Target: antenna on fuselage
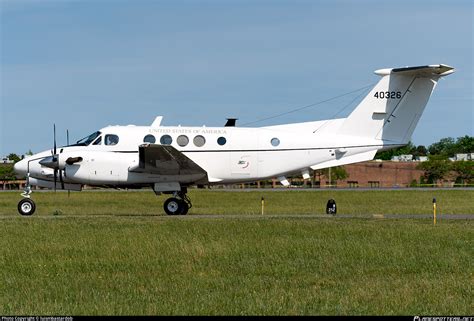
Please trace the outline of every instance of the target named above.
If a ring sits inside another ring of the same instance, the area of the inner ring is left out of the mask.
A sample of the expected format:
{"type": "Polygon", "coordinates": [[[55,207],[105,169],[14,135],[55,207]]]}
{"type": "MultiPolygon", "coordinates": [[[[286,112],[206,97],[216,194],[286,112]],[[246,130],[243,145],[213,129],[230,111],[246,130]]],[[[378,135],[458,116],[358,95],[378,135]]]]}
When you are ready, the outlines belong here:
{"type": "Polygon", "coordinates": [[[236,125],[236,120],[237,122],[238,118],[227,118],[226,117],[227,121],[225,125],[225,127],[235,127],[236,125]]]}

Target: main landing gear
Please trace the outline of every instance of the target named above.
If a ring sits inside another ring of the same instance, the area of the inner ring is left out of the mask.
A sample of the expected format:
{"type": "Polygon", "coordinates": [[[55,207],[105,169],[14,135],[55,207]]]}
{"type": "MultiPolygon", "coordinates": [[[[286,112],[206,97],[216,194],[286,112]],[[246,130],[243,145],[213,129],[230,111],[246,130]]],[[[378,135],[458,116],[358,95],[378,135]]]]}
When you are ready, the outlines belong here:
{"type": "Polygon", "coordinates": [[[166,200],[164,204],[164,211],[169,215],[186,215],[192,206],[191,200],[189,198],[186,194],[186,189],[181,190],[183,191],[178,192],[174,192],[172,197],[166,200]]]}

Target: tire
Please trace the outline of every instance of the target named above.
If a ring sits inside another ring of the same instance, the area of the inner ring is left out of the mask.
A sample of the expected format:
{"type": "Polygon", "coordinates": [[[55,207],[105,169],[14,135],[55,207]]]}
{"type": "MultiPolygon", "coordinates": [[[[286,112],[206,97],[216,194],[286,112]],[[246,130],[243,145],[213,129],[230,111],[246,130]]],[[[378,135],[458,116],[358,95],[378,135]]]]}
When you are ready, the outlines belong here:
{"type": "Polygon", "coordinates": [[[187,214],[189,209],[189,205],[184,201],[181,201],[181,204],[182,208],[180,213],[181,215],[185,215],[187,214]]]}
{"type": "Polygon", "coordinates": [[[170,198],[166,200],[164,204],[164,210],[167,215],[179,215],[182,211],[183,208],[182,201],[176,198],[170,198]]]}
{"type": "Polygon", "coordinates": [[[27,198],[23,198],[18,204],[18,211],[21,215],[26,216],[30,216],[35,212],[35,208],[36,208],[35,204],[32,199],[27,198]]]}

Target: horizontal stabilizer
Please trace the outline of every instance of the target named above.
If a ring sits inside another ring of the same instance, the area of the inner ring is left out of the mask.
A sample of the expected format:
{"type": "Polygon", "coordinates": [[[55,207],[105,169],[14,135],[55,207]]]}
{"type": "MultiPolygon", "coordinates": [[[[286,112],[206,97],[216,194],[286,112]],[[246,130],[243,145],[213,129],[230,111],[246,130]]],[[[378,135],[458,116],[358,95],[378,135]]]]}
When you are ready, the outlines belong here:
{"type": "Polygon", "coordinates": [[[455,72],[454,68],[447,65],[440,64],[436,65],[431,65],[410,67],[396,68],[392,68],[376,70],[375,73],[382,76],[393,74],[421,77],[445,76],[455,72]]]}

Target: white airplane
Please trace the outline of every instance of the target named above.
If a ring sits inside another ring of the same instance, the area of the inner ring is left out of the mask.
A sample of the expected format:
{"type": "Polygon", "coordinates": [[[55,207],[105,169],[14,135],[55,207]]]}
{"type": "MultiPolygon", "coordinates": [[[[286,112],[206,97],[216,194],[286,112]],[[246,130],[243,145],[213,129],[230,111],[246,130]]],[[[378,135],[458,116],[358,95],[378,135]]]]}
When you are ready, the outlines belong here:
{"type": "Polygon", "coordinates": [[[19,214],[30,215],[35,212],[35,204],[31,198],[31,186],[80,191],[83,185],[134,188],[151,186],[157,195],[163,193],[174,194],[164,202],[164,211],[169,215],[186,214],[192,205],[186,194],[188,186],[249,182],[277,177],[283,185],[289,185],[285,175],[301,174],[304,179],[308,179],[310,169],[314,170],[364,161],[372,160],[377,151],[403,146],[408,143],[432,92],[439,79],[454,72],[454,68],[441,64],[433,65],[378,70],[374,72],[382,78],[347,118],[279,125],[255,128],[223,127],[201,127],[161,126],[162,117],[158,116],[150,126],[110,126],[99,130],[71,145],[57,148],[55,141],[53,151],[47,150],[24,159],[14,165],[16,173],[27,177],[26,187],[18,206],[19,214]]]}

